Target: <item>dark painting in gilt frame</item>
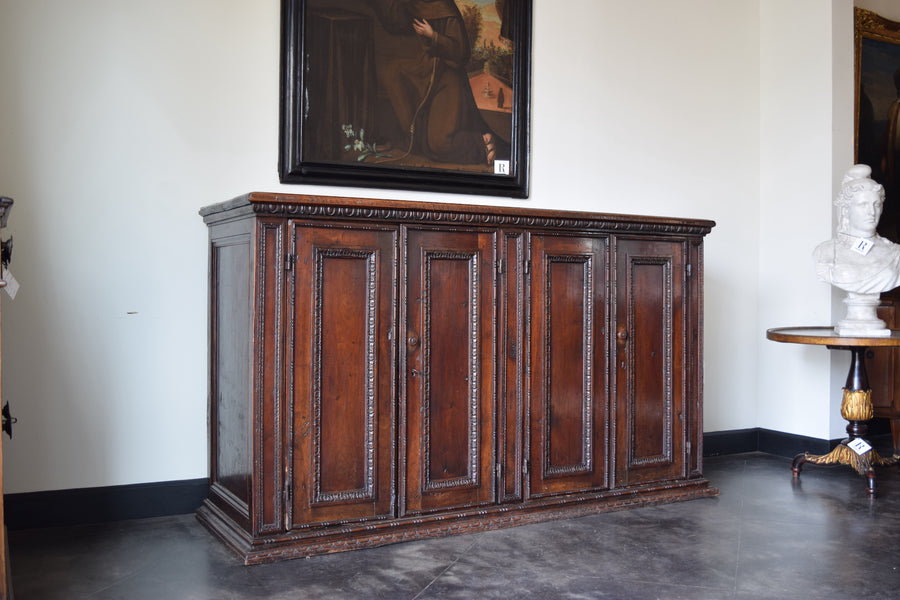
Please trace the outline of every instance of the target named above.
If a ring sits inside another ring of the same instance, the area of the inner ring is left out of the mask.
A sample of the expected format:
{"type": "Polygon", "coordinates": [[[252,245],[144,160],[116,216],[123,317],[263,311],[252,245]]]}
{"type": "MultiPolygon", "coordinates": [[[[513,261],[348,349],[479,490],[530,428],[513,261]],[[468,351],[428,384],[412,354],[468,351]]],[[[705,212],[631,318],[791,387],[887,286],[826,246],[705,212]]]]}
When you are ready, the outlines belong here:
{"type": "Polygon", "coordinates": [[[524,198],[528,197],[530,120],[531,0],[282,0],[282,54],[279,176],[282,182],[372,187],[505,196],[524,198]]]}
{"type": "Polygon", "coordinates": [[[872,169],[872,178],[884,186],[886,196],[883,213],[879,226],[879,234],[900,243],[900,24],[865,9],[855,8],[855,66],[856,86],[855,111],[856,117],[855,162],[869,165],[872,169]]]}

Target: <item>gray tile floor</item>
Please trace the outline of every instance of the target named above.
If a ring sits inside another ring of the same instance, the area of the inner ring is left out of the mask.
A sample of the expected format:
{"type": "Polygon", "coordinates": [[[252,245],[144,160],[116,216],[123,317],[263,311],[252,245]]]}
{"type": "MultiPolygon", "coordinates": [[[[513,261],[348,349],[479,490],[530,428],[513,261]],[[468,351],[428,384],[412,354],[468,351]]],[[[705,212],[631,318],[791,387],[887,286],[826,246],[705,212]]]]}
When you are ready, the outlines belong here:
{"type": "Polygon", "coordinates": [[[897,466],[878,470],[879,496],[869,501],[863,479],[845,467],[805,466],[800,483],[792,481],[789,459],[760,454],[706,458],[706,475],[722,493],[716,498],[604,514],[476,534],[400,544],[378,548],[246,568],[190,515],[67,528],[11,532],[10,540],[15,600],[44,599],[417,599],[455,598],[576,599],[691,599],[900,598],[900,471],[897,466]]]}

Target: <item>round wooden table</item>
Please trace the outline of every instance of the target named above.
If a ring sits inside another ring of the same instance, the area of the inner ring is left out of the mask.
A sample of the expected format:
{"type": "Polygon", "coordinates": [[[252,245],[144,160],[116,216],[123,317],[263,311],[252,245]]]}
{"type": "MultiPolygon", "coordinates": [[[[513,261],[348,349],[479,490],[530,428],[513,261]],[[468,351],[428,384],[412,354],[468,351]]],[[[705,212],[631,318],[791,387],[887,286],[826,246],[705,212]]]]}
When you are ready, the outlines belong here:
{"type": "Polygon", "coordinates": [[[849,423],[846,429],[849,436],[830,452],[824,455],[799,454],[795,456],[792,467],[794,477],[798,477],[804,463],[848,465],[867,478],[867,493],[873,497],[875,493],[875,466],[887,466],[897,464],[899,456],[881,457],[865,439],[868,429],[868,421],[874,417],[874,407],[871,400],[871,391],[865,366],[865,354],[868,347],[900,347],[900,330],[892,330],[888,337],[849,337],[836,335],[833,327],[786,327],[769,329],[766,335],[768,339],[778,342],[825,346],[830,349],[847,350],[851,352],[851,362],[842,397],[841,415],[849,423]]]}

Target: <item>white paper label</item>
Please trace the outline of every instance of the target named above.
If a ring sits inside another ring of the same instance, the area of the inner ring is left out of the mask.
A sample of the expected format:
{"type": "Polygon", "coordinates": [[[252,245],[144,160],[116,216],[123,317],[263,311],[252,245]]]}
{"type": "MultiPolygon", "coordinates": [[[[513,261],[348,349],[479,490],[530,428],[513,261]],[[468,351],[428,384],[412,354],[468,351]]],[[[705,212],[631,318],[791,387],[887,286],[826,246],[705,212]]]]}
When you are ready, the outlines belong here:
{"type": "Polygon", "coordinates": [[[856,438],[847,444],[848,447],[861,456],[871,450],[872,446],[865,441],[864,439],[860,438],[856,438]]]}
{"type": "Polygon", "coordinates": [[[15,278],[9,270],[3,268],[0,278],[7,283],[4,289],[10,297],[11,299],[15,299],[15,297],[19,289],[19,284],[15,278]]]}
{"type": "Polygon", "coordinates": [[[855,242],[853,246],[853,250],[858,253],[862,255],[867,255],[872,248],[874,244],[872,241],[860,238],[858,238],[855,242]]]}
{"type": "Polygon", "coordinates": [[[500,175],[509,175],[510,170],[509,169],[510,165],[510,161],[506,160],[494,160],[494,173],[500,175]]]}

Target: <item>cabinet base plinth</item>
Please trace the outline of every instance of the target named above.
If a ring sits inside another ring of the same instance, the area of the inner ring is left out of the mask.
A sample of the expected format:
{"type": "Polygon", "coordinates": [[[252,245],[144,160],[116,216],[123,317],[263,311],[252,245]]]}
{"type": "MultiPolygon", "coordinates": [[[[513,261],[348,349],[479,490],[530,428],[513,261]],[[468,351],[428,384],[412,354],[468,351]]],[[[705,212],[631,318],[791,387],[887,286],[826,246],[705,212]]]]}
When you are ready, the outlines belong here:
{"type": "Polygon", "coordinates": [[[197,518],[215,535],[240,556],[245,565],[257,564],[381,546],[407,541],[479,532],[637,507],[662,504],[717,496],[719,492],[705,479],[681,481],[554,498],[546,498],[524,504],[510,505],[496,505],[393,519],[343,524],[261,537],[254,539],[231,520],[209,499],[198,509],[197,518]]]}

